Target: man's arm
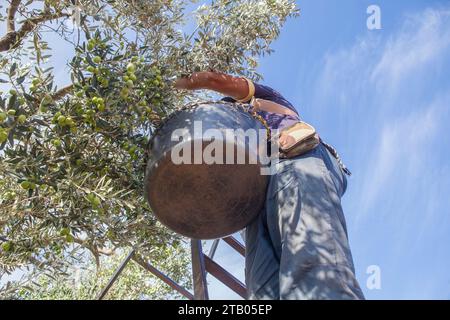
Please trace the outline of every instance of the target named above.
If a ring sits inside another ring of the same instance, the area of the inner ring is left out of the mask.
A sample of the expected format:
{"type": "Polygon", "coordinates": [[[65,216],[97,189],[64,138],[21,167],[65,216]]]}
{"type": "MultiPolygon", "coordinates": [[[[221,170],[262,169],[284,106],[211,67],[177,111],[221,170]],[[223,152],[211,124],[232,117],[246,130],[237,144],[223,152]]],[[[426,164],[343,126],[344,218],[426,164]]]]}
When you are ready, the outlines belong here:
{"type": "Polygon", "coordinates": [[[188,77],[179,78],[174,84],[175,88],[191,90],[206,89],[212,90],[233,98],[241,102],[249,102],[253,97],[258,98],[252,100],[254,106],[256,110],[298,117],[298,114],[284,105],[275,101],[283,100],[287,102],[281,95],[270,88],[261,86],[258,87],[259,92],[255,92],[255,84],[251,81],[242,77],[237,77],[215,72],[197,72],[188,77]],[[266,97],[264,99],[260,98],[260,96],[266,97]]]}
{"type": "Polygon", "coordinates": [[[253,99],[252,99],[250,104],[258,111],[264,111],[278,114],[289,115],[296,117],[298,114],[292,110],[278,103],[268,100],[256,98],[255,100],[255,98],[253,99]]]}
{"type": "Polygon", "coordinates": [[[254,94],[254,88],[252,83],[241,77],[237,77],[215,72],[195,72],[190,77],[178,78],[175,83],[175,88],[180,89],[194,90],[201,89],[207,89],[215,91],[227,96],[233,97],[237,100],[241,100],[248,101],[254,94]]]}

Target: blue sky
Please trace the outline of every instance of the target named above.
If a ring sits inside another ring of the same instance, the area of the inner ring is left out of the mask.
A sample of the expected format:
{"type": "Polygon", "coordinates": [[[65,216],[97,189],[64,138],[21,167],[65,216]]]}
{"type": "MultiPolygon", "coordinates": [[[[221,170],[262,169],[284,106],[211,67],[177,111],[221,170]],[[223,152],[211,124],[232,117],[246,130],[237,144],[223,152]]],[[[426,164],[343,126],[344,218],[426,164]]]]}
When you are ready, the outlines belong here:
{"type": "MultiPolygon", "coordinates": [[[[275,53],[262,59],[259,70],[264,76],[264,83],[273,87],[285,95],[297,108],[303,118],[314,125],[324,139],[336,147],[352,173],[343,203],[358,278],[367,299],[450,299],[450,214],[448,207],[450,203],[449,129],[450,117],[450,1],[416,0],[340,0],[305,0],[297,2],[302,11],[301,17],[288,21],[280,37],[274,45],[275,53]],[[381,9],[382,29],[369,31],[366,26],[367,6],[377,4],[381,9]],[[365,284],[369,276],[365,271],[372,265],[380,266],[381,274],[381,289],[369,290],[365,284]]],[[[221,242],[215,259],[243,281],[244,259],[221,242]]],[[[56,78],[62,83],[67,83],[68,68],[62,68],[64,58],[73,54],[65,51],[67,47],[56,45],[57,36],[48,35],[48,40],[53,50],[54,57],[59,57],[56,78]]],[[[238,298],[233,293],[210,277],[210,298],[238,298]]]]}
{"type": "MultiPolygon", "coordinates": [[[[304,119],[314,124],[324,139],[335,146],[353,173],[343,203],[358,278],[367,299],[450,299],[450,199],[449,132],[450,114],[450,1],[389,0],[381,1],[348,0],[342,1],[319,0],[297,1],[302,11],[301,17],[288,22],[274,47],[277,52],[261,61],[260,71],[265,77],[263,83],[272,86],[285,95],[297,108],[304,119]],[[366,26],[367,6],[377,4],[381,10],[382,29],[369,31],[366,26]],[[370,265],[379,266],[381,273],[381,289],[368,290],[366,283],[369,276],[366,272],[370,265]]],[[[236,275],[243,279],[243,258],[232,252],[223,242],[216,257],[236,275]]],[[[227,298],[235,296],[212,279],[211,298],[227,298]]]]}

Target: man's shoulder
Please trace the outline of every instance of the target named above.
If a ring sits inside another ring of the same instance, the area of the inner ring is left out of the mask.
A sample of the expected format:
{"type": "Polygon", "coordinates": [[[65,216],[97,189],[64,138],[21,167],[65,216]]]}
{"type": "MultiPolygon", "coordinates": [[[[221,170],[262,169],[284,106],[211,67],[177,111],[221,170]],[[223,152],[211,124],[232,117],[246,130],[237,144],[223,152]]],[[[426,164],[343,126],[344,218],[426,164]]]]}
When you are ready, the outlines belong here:
{"type": "Polygon", "coordinates": [[[255,98],[258,98],[272,101],[278,103],[291,109],[296,110],[293,106],[280,92],[276,90],[272,87],[264,84],[258,83],[254,83],[255,89],[255,98]]]}

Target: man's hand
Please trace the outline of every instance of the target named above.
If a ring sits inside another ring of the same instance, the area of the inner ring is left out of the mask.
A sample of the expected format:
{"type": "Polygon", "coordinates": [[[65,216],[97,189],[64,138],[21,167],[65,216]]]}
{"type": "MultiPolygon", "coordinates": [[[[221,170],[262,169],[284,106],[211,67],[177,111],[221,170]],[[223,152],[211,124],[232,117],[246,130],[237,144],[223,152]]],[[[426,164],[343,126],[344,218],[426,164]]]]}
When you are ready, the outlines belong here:
{"type": "Polygon", "coordinates": [[[175,81],[174,86],[176,89],[195,90],[199,89],[203,89],[203,86],[205,86],[207,81],[208,81],[208,75],[203,73],[195,73],[191,75],[192,76],[179,78],[175,81]]]}
{"type": "Polygon", "coordinates": [[[174,85],[175,88],[180,89],[192,90],[203,89],[209,89],[212,79],[213,81],[214,73],[212,72],[197,72],[192,74],[192,75],[188,77],[184,77],[177,79],[174,85]]]}
{"type": "Polygon", "coordinates": [[[174,86],[174,88],[179,89],[189,89],[189,82],[188,78],[184,77],[183,78],[179,78],[175,81],[174,86]]]}
{"type": "Polygon", "coordinates": [[[175,81],[174,86],[177,89],[185,89],[190,90],[207,89],[215,91],[224,95],[233,97],[237,100],[241,100],[247,97],[250,99],[249,93],[251,94],[248,82],[245,78],[237,77],[215,72],[198,72],[193,74],[189,77],[180,78],[175,81]]]}

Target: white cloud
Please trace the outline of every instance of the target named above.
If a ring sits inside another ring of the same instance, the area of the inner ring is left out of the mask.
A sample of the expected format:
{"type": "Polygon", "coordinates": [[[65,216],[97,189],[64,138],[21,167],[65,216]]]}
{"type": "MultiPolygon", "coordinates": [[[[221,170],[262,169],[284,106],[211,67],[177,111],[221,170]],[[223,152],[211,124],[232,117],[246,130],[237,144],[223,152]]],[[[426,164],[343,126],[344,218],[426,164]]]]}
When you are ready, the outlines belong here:
{"type": "MultiPolygon", "coordinates": [[[[405,189],[401,190],[403,193],[407,187],[420,187],[420,182],[417,178],[427,171],[427,157],[432,150],[430,142],[435,140],[438,136],[439,129],[443,127],[441,121],[441,116],[445,106],[441,104],[442,99],[439,100],[424,108],[412,113],[405,118],[397,119],[392,119],[379,128],[379,132],[374,134],[373,150],[365,167],[362,182],[362,188],[359,189],[360,205],[358,206],[360,209],[359,214],[363,215],[368,213],[376,201],[382,201],[386,196],[387,186],[393,183],[399,182],[397,179],[401,178],[405,189]]],[[[378,213],[383,217],[383,212],[378,213]]],[[[444,100],[450,102],[450,98],[444,100]]]]}
{"type": "Polygon", "coordinates": [[[450,43],[450,11],[428,9],[422,14],[407,17],[402,30],[387,41],[380,60],[373,70],[371,76],[371,80],[384,89],[391,88],[395,88],[401,81],[405,81],[408,76],[434,62],[448,50],[450,43]]]}
{"type": "Polygon", "coordinates": [[[396,32],[386,36],[385,31],[375,32],[368,32],[362,37],[356,40],[352,47],[326,54],[323,59],[323,67],[315,87],[315,100],[314,107],[323,113],[330,99],[334,100],[334,106],[343,109],[351,109],[376,106],[378,108],[391,107],[392,99],[406,94],[403,89],[414,91],[412,80],[417,80],[420,86],[424,86],[422,75],[429,75],[439,69],[442,63],[448,59],[450,48],[450,10],[428,9],[419,14],[406,16],[402,28],[396,32]]]}

